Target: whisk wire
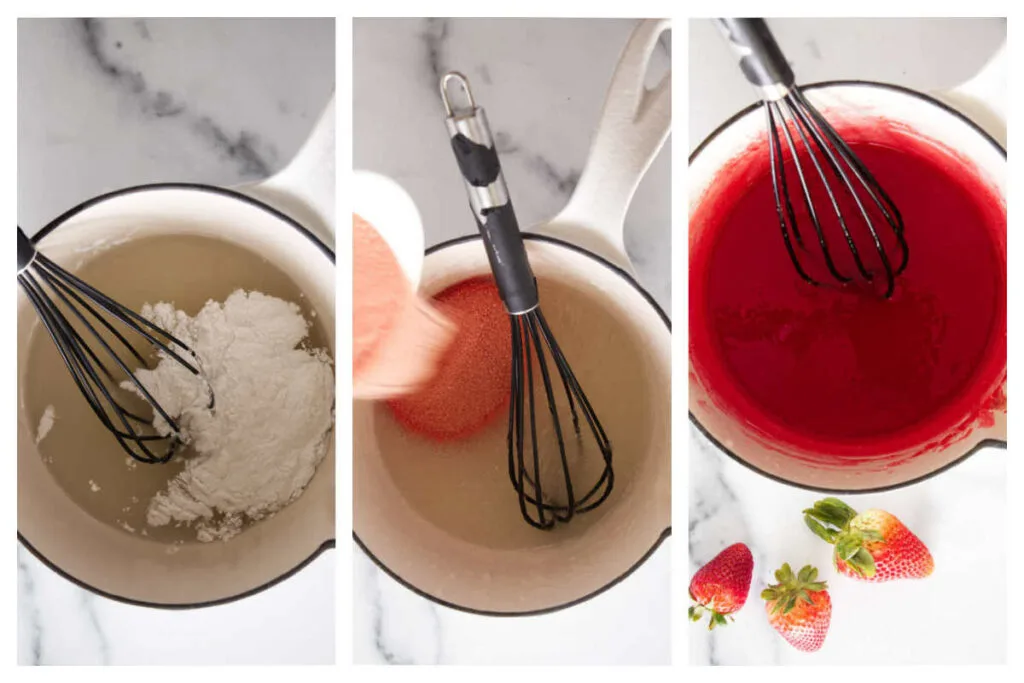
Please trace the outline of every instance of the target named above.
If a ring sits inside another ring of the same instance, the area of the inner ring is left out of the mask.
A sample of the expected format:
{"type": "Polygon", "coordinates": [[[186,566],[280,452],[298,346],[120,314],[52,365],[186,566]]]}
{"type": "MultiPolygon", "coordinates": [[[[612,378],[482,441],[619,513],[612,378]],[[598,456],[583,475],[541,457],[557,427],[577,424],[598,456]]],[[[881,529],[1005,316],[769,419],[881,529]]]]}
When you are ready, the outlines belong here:
{"type": "MultiPolygon", "coordinates": [[[[807,136],[795,117],[791,108],[787,107],[790,117],[780,116],[782,128],[791,154],[794,167],[797,171],[803,199],[814,227],[827,268],[833,277],[843,283],[850,282],[851,278],[841,274],[836,267],[813,200],[810,193],[810,186],[804,171],[797,148],[790,130],[790,122],[794,123],[793,127],[808,153],[808,157],[828,195],[831,204],[840,222],[844,235],[849,239],[849,233],[835,197],[829,185],[821,166],[808,141],[807,136]]],[[[788,106],[788,100],[784,100],[788,106]]]]}
{"type": "Polygon", "coordinates": [[[128,411],[114,399],[92,365],[88,361],[91,356],[113,383],[112,376],[64,315],[46,295],[32,273],[26,272],[18,274],[18,279],[56,348],[77,387],[98,419],[115,437],[124,450],[135,459],[145,463],[167,462],[176,448],[175,442],[164,456],[157,456],[142,442],[161,440],[166,437],[140,434],[133,428],[128,418],[145,425],[146,420],[128,411]],[[123,431],[113,422],[104,405],[114,406],[112,412],[120,420],[123,431]],[[141,455],[129,446],[133,442],[141,451],[141,455]],[[108,403],[103,403],[96,390],[101,393],[108,403]]]}
{"type": "MultiPolygon", "coordinates": [[[[605,465],[600,476],[595,484],[577,503],[577,512],[584,512],[599,506],[611,492],[614,476],[612,465],[612,451],[611,444],[589,400],[578,381],[547,323],[542,311],[538,309],[535,314],[543,332],[543,338],[559,371],[571,405],[574,396],[595,439],[605,465]],[[596,501],[590,501],[600,492],[602,493],[596,501]],[[603,487],[607,480],[609,486],[603,487]]],[[[573,420],[577,437],[581,436],[576,410],[573,410],[573,420]]]]}
{"type": "Polygon", "coordinates": [[[734,50],[741,71],[758,93],[766,114],[769,155],[775,207],[787,253],[800,278],[813,285],[821,285],[798,255],[809,251],[803,241],[791,198],[784,161],[791,161],[808,215],[818,238],[818,245],[828,273],[842,285],[854,279],[841,273],[835,262],[811,193],[810,183],[819,181],[827,197],[857,272],[865,281],[874,282],[878,268],[867,266],[857,240],[861,237],[861,221],[877,255],[886,279],[885,299],[893,295],[896,277],[906,268],[909,256],[902,218],[895,204],[857,155],[797,86],[794,73],[764,20],[760,18],[721,18],[714,22],[734,50]],[[872,205],[894,233],[901,255],[895,267],[870,210],[872,205]],[[839,186],[835,188],[824,168],[825,164],[839,186]],[[846,199],[852,200],[856,216],[847,216],[851,212],[846,199]],[[805,153],[802,158],[797,139],[805,153]]]}
{"type": "MultiPolygon", "coordinates": [[[[106,295],[61,267],[41,253],[37,253],[37,262],[71,284],[97,305],[105,309],[149,342],[187,368],[195,375],[200,375],[200,370],[179,354],[167,343],[156,336],[163,337],[166,341],[185,349],[189,349],[185,343],[139,314],[106,295]]],[[[133,347],[125,341],[135,355],[141,362],[146,363],[133,347]]]]}
{"type": "MultiPolygon", "coordinates": [[[[127,376],[133,385],[171,427],[172,431],[177,432],[178,428],[176,423],[126,365],[116,352],[82,313],[78,307],[73,306],[66,295],[58,287],[52,287],[52,291],[58,295],[75,316],[86,328],[107,353],[120,370],[127,376]]],[[[141,360],[142,358],[121,334],[116,335],[130,348],[135,356],[141,360]]],[[[86,307],[91,313],[98,318],[102,319],[97,312],[87,305],[86,307]]],[[[69,327],[66,318],[60,316],[69,327]]],[[[110,399],[109,394],[104,390],[105,396],[110,399]]]]}
{"type": "MultiPolygon", "coordinates": [[[[147,365],[145,358],[113,322],[122,323],[164,354],[197,376],[201,374],[197,363],[187,361],[182,354],[196,355],[183,342],[150,321],[96,289],[39,252],[19,226],[18,233],[18,282],[55,347],[73,382],[102,426],[110,432],[124,451],[134,460],[145,463],[161,463],[169,461],[180,446],[179,426],[129,368],[117,350],[123,347],[142,367],[147,365]],[[168,425],[170,434],[159,434],[148,419],[132,412],[115,397],[114,390],[123,390],[124,384],[117,381],[113,370],[119,370],[149,405],[168,425]],[[158,455],[148,444],[167,442],[158,455]],[[103,349],[94,348],[95,342],[103,349]]],[[[210,408],[215,399],[210,387],[210,408]]]]}
{"type": "MultiPolygon", "coordinates": [[[[564,478],[566,501],[564,514],[559,514],[560,510],[555,510],[555,516],[561,521],[566,522],[570,520],[575,512],[576,502],[566,452],[565,442],[559,418],[558,407],[556,403],[550,376],[538,328],[536,315],[526,314],[525,318],[535,349],[554,430],[558,446],[561,467],[564,478]]],[[[538,468],[535,472],[538,483],[540,480],[540,472],[538,468]]],[[[568,385],[564,385],[564,376],[563,382],[567,395],[569,392],[568,385]]],[[[538,498],[541,498],[538,486],[538,498]]],[[[535,450],[538,445],[534,443],[535,450]]]]}
{"type": "Polygon", "coordinates": [[[814,285],[819,284],[806,273],[797,256],[793,244],[794,239],[800,248],[804,247],[789,192],[781,151],[781,143],[775,121],[774,106],[764,106],[769,134],[769,158],[775,206],[783,237],[785,247],[793,265],[801,278],[808,283],[814,285]]]}
{"type": "Polygon", "coordinates": [[[557,523],[569,522],[575,515],[595,509],[611,494],[614,484],[611,445],[601,424],[539,309],[520,316],[509,316],[512,327],[512,394],[508,434],[510,479],[518,495],[521,513],[528,523],[539,529],[550,529],[557,523]],[[548,353],[557,370],[569,403],[577,440],[582,437],[579,415],[582,411],[584,420],[596,442],[603,462],[602,470],[595,483],[580,497],[573,483],[564,434],[556,401],[552,374],[545,357],[548,353]],[[564,504],[551,502],[542,485],[540,442],[537,437],[537,416],[535,411],[537,384],[541,384],[547,399],[558,451],[558,463],[565,486],[564,493],[566,500],[564,504]],[[529,401],[530,437],[530,465],[526,465],[525,401],[529,401]],[[540,370],[540,382],[534,379],[534,365],[540,370]]]}
{"type": "MultiPolygon", "coordinates": [[[[895,203],[865,165],[817,109],[807,101],[804,95],[799,89],[794,89],[793,96],[816,122],[818,126],[849,167],[863,189],[895,233],[902,255],[899,266],[894,270],[894,275],[900,275],[908,264],[909,248],[906,242],[902,217],[895,203]]],[[[878,236],[865,212],[863,217],[872,233],[875,245],[883,259],[889,260],[878,236]]],[[[852,194],[857,197],[852,188],[848,188],[852,194]]]]}

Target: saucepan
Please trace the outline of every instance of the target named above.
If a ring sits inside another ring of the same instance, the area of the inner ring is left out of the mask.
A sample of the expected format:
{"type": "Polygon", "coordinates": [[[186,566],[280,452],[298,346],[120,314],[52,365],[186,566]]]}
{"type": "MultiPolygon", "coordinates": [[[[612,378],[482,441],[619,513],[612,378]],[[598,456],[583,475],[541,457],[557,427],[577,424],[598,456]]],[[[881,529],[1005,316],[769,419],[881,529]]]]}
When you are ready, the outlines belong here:
{"type": "MultiPolygon", "coordinates": [[[[640,21],[630,37],[614,73],[586,166],[569,204],[551,222],[525,233],[527,253],[539,283],[545,314],[603,422],[615,449],[615,490],[603,506],[552,531],[537,531],[523,522],[507,473],[506,426],[503,419],[479,436],[459,443],[437,444],[406,433],[381,403],[358,402],[354,407],[353,520],[355,540],[381,568],[409,588],[441,604],[472,612],[496,615],[535,614],[574,605],[614,585],[641,564],[670,533],[671,336],[669,319],[636,279],[623,243],[623,221],[634,191],[670,132],[670,73],[651,91],[643,83],[660,35],[670,27],[666,20],[640,21]]],[[[429,249],[420,265],[419,289],[427,297],[463,279],[491,274],[485,249],[477,234],[445,242],[429,249]]],[[[454,164],[448,181],[462,186],[454,164]]],[[[445,135],[440,113],[437,134],[445,135]]]]}
{"type": "MultiPolygon", "coordinates": [[[[251,595],[295,573],[335,543],[335,466],[334,439],[305,492],[292,504],[226,542],[167,542],[127,523],[117,525],[119,491],[94,471],[135,475],[110,469],[132,467],[114,440],[104,430],[79,432],[61,415],[83,402],[68,377],[57,377],[51,386],[40,388],[30,360],[43,332],[30,303],[18,292],[18,537],[22,544],[46,565],[82,587],[120,601],[157,607],[184,608],[221,603],[251,595]],[[57,416],[49,433],[37,444],[40,402],[53,402],[57,416]],[[58,477],[55,460],[67,463],[58,477]]],[[[127,304],[158,281],[164,284],[151,294],[170,300],[195,299],[199,305],[216,291],[225,296],[237,287],[257,288],[270,281],[286,281],[301,298],[300,307],[316,321],[322,343],[334,354],[335,327],[333,227],[334,161],[334,111],[333,98],[302,151],[280,174],[258,185],[230,189],[190,184],[162,184],[126,188],[88,200],[53,220],[32,237],[40,250],[72,272],[87,270],[100,259],[119,264],[95,273],[98,287],[127,304]],[[210,264],[157,262],[159,245],[166,245],[170,253],[189,240],[224,248],[225,260],[210,264]],[[117,256],[136,245],[145,264],[129,263],[117,256]],[[163,271],[179,269],[176,277],[163,271]]]]}
{"type": "MultiPolygon", "coordinates": [[[[840,492],[866,492],[905,486],[942,472],[984,446],[1005,447],[1007,430],[1006,407],[1006,325],[993,332],[992,347],[1000,350],[976,371],[972,384],[985,399],[981,410],[968,405],[946,422],[952,429],[920,435],[919,440],[907,448],[851,467],[820,459],[789,457],[784,447],[768,442],[750,429],[720,397],[689,358],[689,410],[692,423],[722,451],[744,465],[775,480],[812,489],[840,492]]],[[[805,96],[820,110],[847,122],[879,116],[944,145],[962,160],[966,172],[975,173],[999,196],[1005,214],[1007,183],[1004,110],[1000,100],[1006,86],[1005,47],[1000,50],[973,80],[949,92],[932,95],[888,84],[859,81],[826,82],[804,87],[805,96]]],[[[688,176],[690,218],[698,213],[703,203],[714,199],[716,177],[764,133],[764,116],[758,103],[737,113],[710,134],[691,154],[688,176]]],[[[701,226],[691,220],[689,237],[691,246],[702,237],[701,226]]],[[[1003,267],[1006,262],[1005,220],[1000,245],[1003,267]]]]}

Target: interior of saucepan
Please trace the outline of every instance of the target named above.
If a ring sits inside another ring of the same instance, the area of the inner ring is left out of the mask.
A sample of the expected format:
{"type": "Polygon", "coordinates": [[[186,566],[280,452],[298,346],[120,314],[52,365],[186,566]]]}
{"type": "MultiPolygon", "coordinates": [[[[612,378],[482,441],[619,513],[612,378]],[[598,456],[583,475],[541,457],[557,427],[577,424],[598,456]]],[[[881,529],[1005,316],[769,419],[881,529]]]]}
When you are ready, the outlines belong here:
{"type": "MultiPolygon", "coordinates": [[[[846,491],[862,491],[901,485],[925,477],[959,460],[984,441],[1005,441],[1006,425],[1005,400],[979,422],[966,412],[954,430],[940,434],[921,435],[920,440],[908,449],[852,468],[814,458],[812,454],[798,454],[750,431],[742,421],[733,418],[733,407],[722,402],[714,386],[707,386],[691,356],[689,366],[689,411],[694,422],[729,455],[769,476],[806,487],[846,491]]],[[[1006,152],[968,120],[925,95],[895,87],[868,83],[817,84],[804,90],[809,100],[833,122],[870,127],[880,116],[892,125],[903,125],[926,139],[940,142],[974,168],[967,170],[978,174],[1006,203],[1006,152]]],[[[689,211],[691,218],[716,192],[716,177],[750,146],[765,138],[765,117],[759,105],[749,109],[713,133],[692,156],[689,171],[689,211]]],[[[977,382],[985,384],[980,390],[998,396],[1005,383],[1005,354],[977,371],[977,382]]],[[[691,224],[690,245],[703,238],[699,228],[691,224]]],[[[1001,246],[1005,263],[1005,233],[1001,246]]]]}
{"type": "MultiPolygon", "coordinates": [[[[131,466],[124,452],[97,421],[69,421],[85,403],[64,368],[34,363],[34,354],[57,353],[38,344],[51,344],[26,298],[19,293],[18,324],[19,402],[18,443],[18,527],[21,538],[40,558],[82,585],[120,599],[164,606],[187,606],[230,599],[260,588],[299,567],[334,538],[334,440],[303,496],[274,516],[253,524],[227,542],[200,543],[195,539],[171,542],[117,520],[116,497],[125,495],[109,477],[94,473],[131,466]],[[58,413],[50,433],[37,447],[36,434],[42,404],[50,400],[58,413]]],[[[267,285],[269,295],[298,294],[300,307],[314,319],[317,337],[334,353],[334,269],[331,254],[294,224],[260,205],[230,193],[209,189],[152,189],[127,190],[78,211],[47,232],[37,243],[42,253],[74,272],[86,274],[100,290],[132,307],[151,297],[198,309],[208,298],[222,299],[234,289],[267,285]]],[[[165,477],[161,470],[145,470],[145,476],[165,477]]],[[[174,466],[137,464],[136,468],[170,468],[174,466]]]]}
{"type": "MultiPolygon", "coordinates": [[[[670,333],[662,314],[630,279],[598,259],[558,242],[533,238],[526,241],[529,258],[538,281],[542,311],[612,442],[615,483],[609,499],[601,506],[549,531],[534,530],[521,519],[517,496],[508,477],[507,410],[480,433],[461,441],[439,444],[403,430],[384,404],[357,403],[354,410],[354,527],[357,538],[378,563],[409,586],[439,601],[465,609],[500,614],[518,614],[558,608],[592,595],[624,576],[656,546],[670,525],[670,333]]],[[[425,259],[421,291],[430,296],[462,280],[491,273],[481,240],[469,239],[434,250],[425,259]]],[[[538,411],[547,412],[546,404],[538,398],[538,411]]]]}

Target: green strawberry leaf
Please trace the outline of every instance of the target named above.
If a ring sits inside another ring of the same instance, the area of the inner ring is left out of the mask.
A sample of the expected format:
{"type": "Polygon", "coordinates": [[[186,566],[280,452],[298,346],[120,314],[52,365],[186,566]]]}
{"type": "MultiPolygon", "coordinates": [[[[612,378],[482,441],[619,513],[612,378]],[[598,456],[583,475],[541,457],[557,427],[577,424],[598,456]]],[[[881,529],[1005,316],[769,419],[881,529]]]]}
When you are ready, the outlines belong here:
{"type": "Polygon", "coordinates": [[[851,558],[846,561],[859,575],[868,578],[874,577],[876,571],[876,566],[873,558],[869,552],[865,549],[861,548],[851,558]]]}
{"type": "Polygon", "coordinates": [[[855,533],[843,533],[837,540],[835,546],[835,554],[840,558],[848,562],[862,549],[862,539],[860,535],[855,533]]]}
{"type": "Polygon", "coordinates": [[[829,497],[816,502],[812,508],[804,511],[805,515],[814,518],[828,526],[841,530],[846,529],[851,521],[858,513],[837,498],[829,497]]]}

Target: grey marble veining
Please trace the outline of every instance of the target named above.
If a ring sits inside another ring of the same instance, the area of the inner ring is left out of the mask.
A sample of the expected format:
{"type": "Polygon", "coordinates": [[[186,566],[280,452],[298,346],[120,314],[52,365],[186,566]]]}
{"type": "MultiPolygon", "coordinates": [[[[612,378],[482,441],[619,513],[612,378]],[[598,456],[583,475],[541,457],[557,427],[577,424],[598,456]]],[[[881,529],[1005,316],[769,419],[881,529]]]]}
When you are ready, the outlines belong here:
{"type": "MultiPolygon", "coordinates": [[[[18,26],[18,222],[30,233],[81,201],[102,192],[148,182],[167,181],[203,182],[226,186],[265,178],[281,169],[305,141],[334,89],[334,20],[238,20],[126,19],[122,20],[20,20],[18,26]]],[[[328,664],[334,662],[334,553],[327,552],[290,579],[244,601],[200,610],[169,611],[131,606],[92,594],[55,573],[18,545],[18,663],[23,664],[328,664]]]]}
{"type": "Polygon", "coordinates": [[[301,146],[334,88],[334,32],[332,20],[204,19],[113,19],[51,20],[21,19],[18,25],[18,106],[19,222],[30,234],[64,210],[96,194],[136,184],[175,180],[227,185],[264,178],[281,168],[301,146]]]}
{"type": "MultiPolygon", "coordinates": [[[[421,213],[428,246],[476,231],[452,156],[438,88],[439,78],[449,70],[459,70],[469,78],[477,102],[486,109],[520,224],[524,229],[554,216],[567,203],[583,169],[613,68],[635,22],[624,20],[432,19],[356,19],[353,30],[353,159],[355,168],[384,173],[408,190],[421,213]]],[[[627,664],[666,663],[670,661],[669,540],[636,572],[613,589],[581,605],[549,615],[524,618],[479,617],[438,606],[418,596],[380,572],[357,547],[354,560],[355,658],[358,663],[535,664],[627,664]]],[[[667,312],[671,310],[670,156],[667,144],[640,185],[626,220],[626,245],[641,282],[667,312]]],[[[666,37],[654,57],[653,76],[668,67],[671,45],[666,37]]]]}
{"type": "MultiPolygon", "coordinates": [[[[378,171],[396,180],[410,193],[422,215],[428,246],[476,231],[466,211],[464,191],[454,170],[438,88],[439,77],[452,68],[467,74],[477,100],[484,106],[502,158],[503,170],[523,229],[553,217],[567,202],[583,168],[614,65],[634,23],[628,20],[430,19],[356,19],[353,31],[353,161],[355,168],[378,171]]],[[[627,250],[643,284],[666,311],[670,311],[670,139],[637,191],[626,220],[625,234],[627,250]]],[[[666,37],[651,66],[656,74],[668,66],[671,45],[666,37]]]]}

